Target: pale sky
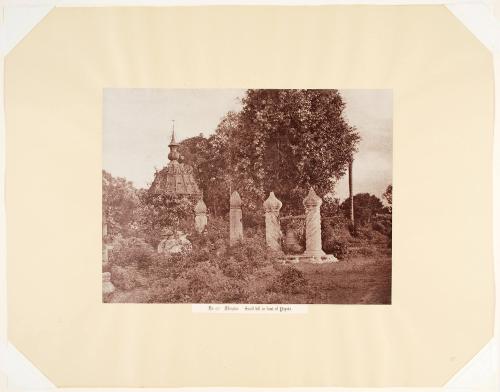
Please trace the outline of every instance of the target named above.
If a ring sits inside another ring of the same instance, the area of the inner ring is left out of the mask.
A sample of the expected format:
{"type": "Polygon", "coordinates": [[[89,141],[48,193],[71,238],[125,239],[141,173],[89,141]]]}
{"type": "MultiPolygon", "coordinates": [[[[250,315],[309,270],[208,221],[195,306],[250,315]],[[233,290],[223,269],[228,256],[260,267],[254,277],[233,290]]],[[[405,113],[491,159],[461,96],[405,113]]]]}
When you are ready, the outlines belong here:
{"type": "MultiPolygon", "coordinates": [[[[153,180],[155,168],[162,169],[168,162],[167,157],[172,125],[171,120],[175,119],[175,125],[177,141],[199,135],[202,131],[206,137],[214,132],[219,122],[229,110],[238,111],[241,107],[240,99],[246,90],[237,89],[104,89],[103,110],[103,169],[118,177],[124,177],[133,182],[136,187],[147,187],[153,180]]],[[[346,103],[345,117],[350,124],[356,126],[361,136],[359,151],[355,156],[353,168],[353,185],[355,193],[366,192],[374,194],[380,197],[392,180],[392,90],[339,90],[346,103]]],[[[348,187],[347,178],[342,178],[335,188],[335,195],[342,200],[348,196],[348,187]]]]}

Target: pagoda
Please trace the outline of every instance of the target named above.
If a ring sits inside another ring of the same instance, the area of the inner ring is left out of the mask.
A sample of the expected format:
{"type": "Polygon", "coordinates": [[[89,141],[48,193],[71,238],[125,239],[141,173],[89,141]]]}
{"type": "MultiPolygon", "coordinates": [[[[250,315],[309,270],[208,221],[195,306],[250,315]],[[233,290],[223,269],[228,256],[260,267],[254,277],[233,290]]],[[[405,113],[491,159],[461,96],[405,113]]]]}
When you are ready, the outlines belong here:
{"type": "Polygon", "coordinates": [[[201,196],[201,193],[195,180],[193,174],[193,168],[183,162],[183,158],[178,151],[180,145],[176,142],[175,135],[175,130],[173,125],[172,130],[172,135],[170,143],[168,146],[170,150],[168,155],[169,163],[161,170],[156,172],[154,180],[149,190],[150,193],[159,194],[186,195],[201,196]]]}

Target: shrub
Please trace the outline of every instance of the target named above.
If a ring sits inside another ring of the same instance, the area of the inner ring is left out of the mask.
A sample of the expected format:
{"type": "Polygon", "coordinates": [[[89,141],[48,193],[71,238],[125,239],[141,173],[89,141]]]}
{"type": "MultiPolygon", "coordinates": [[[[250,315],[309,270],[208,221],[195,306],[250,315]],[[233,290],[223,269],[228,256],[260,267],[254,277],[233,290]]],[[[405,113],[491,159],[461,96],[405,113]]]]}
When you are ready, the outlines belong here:
{"type": "Polygon", "coordinates": [[[303,273],[295,268],[290,266],[286,266],[284,270],[280,275],[276,277],[268,288],[268,291],[279,293],[290,294],[297,294],[305,291],[307,287],[307,281],[305,278],[303,273]]]}
{"type": "Polygon", "coordinates": [[[261,292],[254,292],[249,294],[247,298],[248,303],[263,304],[268,304],[286,303],[290,300],[285,294],[271,291],[263,291],[261,292]]]}
{"type": "Polygon", "coordinates": [[[267,247],[264,239],[262,233],[256,232],[253,237],[245,238],[237,244],[227,249],[226,253],[215,257],[214,261],[221,269],[225,275],[233,278],[244,279],[248,277],[258,269],[268,265],[272,264],[272,257],[271,253],[267,247]]]}
{"type": "Polygon", "coordinates": [[[387,228],[380,222],[375,221],[375,222],[372,223],[372,229],[376,231],[383,234],[387,234],[387,228]]]}
{"type": "Polygon", "coordinates": [[[282,241],[282,248],[288,253],[293,254],[297,254],[302,253],[305,247],[306,242],[305,233],[305,219],[297,219],[282,220],[282,230],[283,234],[282,241]],[[292,231],[295,235],[298,246],[296,249],[292,249],[287,246],[286,241],[286,237],[289,231],[292,231]]]}
{"type": "Polygon", "coordinates": [[[142,269],[148,268],[154,258],[156,253],[153,247],[140,238],[134,237],[124,238],[118,237],[113,243],[113,248],[110,254],[110,262],[115,265],[122,266],[130,266],[142,269]]]}
{"type": "Polygon", "coordinates": [[[352,237],[359,237],[360,233],[360,227],[356,222],[354,225],[351,223],[349,223],[348,228],[349,231],[352,237]]]}
{"type": "Polygon", "coordinates": [[[253,211],[248,209],[243,209],[242,214],[242,223],[245,228],[248,229],[258,228],[263,229],[265,226],[264,212],[260,210],[253,211]]]}
{"type": "Polygon", "coordinates": [[[229,222],[221,218],[215,217],[209,217],[205,231],[201,235],[194,231],[189,237],[189,239],[192,243],[194,248],[209,247],[210,250],[215,250],[215,246],[228,243],[229,235],[229,222]]]}
{"type": "Polygon", "coordinates": [[[192,198],[185,196],[171,194],[163,192],[158,192],[150,190],[139,193],[139,198],[141,202],[137,209],[138,223],[139,227],[149,243],[156,247],[162,238],[162,230],[169,226],[174,232],[182,227],[186,230],[185,224],[192,218],[194,205],[192,198]]]}
{"type": "Polygon", "coordinates": [[[349,243],[345,241],[341,240],[335,240],[331,241],[327,241],[323,246],[324,251],[328,254],[332,254],[336,257],[341,260],[344,260],[348,258],[349,254],[349,243]]]}
{"type": "Polygon", "coordinates": [[[341,216],[336,216],[322,222],[322,242],[323,250],[328,254],[332,254],[339,259],[347,259],[349,254],[349,242],[351,238],[348,229],[348,224],[345,218],[341,216]]]}
{"type": "Polygon", "coordinates": [[[225,276],[219,268],[208,262],[201,262],[197,264],[189,266],[180,274],[174,278],[164,278],[158,281],[153,285],[148,302],[187,302],[192,303],[201,302],[208,303],[219,302],[223,303],[244,301],[246,297],[243,282],[225,276]]]}
{"type": "Polygon", "coordinates": [[[147,282],[137,269],[133,267],[123,267],[114,265],[111,269],[111,281],[115,287],[119,288],[123,290],[130,290],[134,288],[144,286],[147,282]]]}
{"type": "Polygon", "coordinates": [[[359,249],[359,254],[363,255],[361,256],[369,257],[373,256],[377,253],[376,249],[373,248],[373,244],[372,246],[367,245],[369,246],[364,246],[359,249]]]}

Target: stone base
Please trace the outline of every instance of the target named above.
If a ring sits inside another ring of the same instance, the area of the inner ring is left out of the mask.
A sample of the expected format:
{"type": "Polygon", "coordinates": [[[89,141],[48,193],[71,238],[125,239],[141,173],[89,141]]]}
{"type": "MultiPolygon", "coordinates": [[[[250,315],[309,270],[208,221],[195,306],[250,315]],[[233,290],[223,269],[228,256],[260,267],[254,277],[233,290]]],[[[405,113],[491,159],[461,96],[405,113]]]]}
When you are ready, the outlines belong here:
{"type": "Polygon", "coordinates": [[[338,262],[338,260],[334,255],[324,254],[326,255],[319,256],[297,255],[286,255],[278,259],[284,264],[289,263],[295,264],[298,263],[311,263],[320,264],[327,263],[338,262]]]}

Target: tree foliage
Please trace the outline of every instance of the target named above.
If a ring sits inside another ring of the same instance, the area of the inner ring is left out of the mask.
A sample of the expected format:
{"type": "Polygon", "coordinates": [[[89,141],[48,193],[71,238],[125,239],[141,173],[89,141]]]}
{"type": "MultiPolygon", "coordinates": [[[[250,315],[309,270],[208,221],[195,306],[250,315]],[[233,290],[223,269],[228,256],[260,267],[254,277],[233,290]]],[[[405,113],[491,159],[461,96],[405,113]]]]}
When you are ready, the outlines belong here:
{"type": "MultiPolygon", "coordinates": [[[[354,210],[354,216],[356,225],[364,225],[371,222],[373,216],[377,214],[385,211],[381,200],[377,197],[368,193],[359,193],[353,196],[354,210]]],[[[342,203],[340,207],[343,211],[345,216],[348,218],[350,217],[350,199],[348,198],[342,203]]]]}
{"type": "Polygon", "coordinates": [[[119,233],[127,233],[134,229],[135,225],[135,217],[134,213],[139,204],[139,199],[137,194],[137,190],[133,187],[132,183],[123,178],[118,177],[114,177],[109,173],[103,170],[102,173],[102,210],[103,218],[108,227],[108,234],[113,235],[119,233]]]}
{"type": "Polygon", "coordinates": [[[149,243],[156,247],[165,234],[165,230],[177,229],[189,218],[193,216],[193,200],[186,196],[177,195],[165,193],[154,193],[143,190],[139,193],[141,202],[137,210],[138,222],[142,232],[149,243]]]}
{"type": "Polygon", "coordinates": [[[248,90],[243,100],[243,107],[239,113],[230,112],[222,119],[215,132],[204,145],[188,142],[181,147],[196,168],[195,175],[205,193],[207,205],[213,208],[218,205],[216,198],[221,198],[223,202],[219,209],[227,208],[229,193],[234,190],[238,191],[245,202],[246,207],[251,210],[258,210],[271,190],[283,203],[283,213],[302,213],[302,201],[311,185],[321,197],[333,191],[336,181],[345,173],[348,163],[356,149],[359,138],[357,131],[346,122],[342,115],[345,105],[337,90],[248,90]]]}
{"type": "Polygon", "coordinates": [[[386,201],[388,205],[388,209],[391,214],[392,212],[392,190],[393,188],[391,183],[386,189],[386,190],[383,195],[383,196],[386,201]]]}
{"type": "Polygon", "coordinates": [[[205,203],[212,213],[218,216],[222,216],[228,213],[229,207],[229,198],[231,187],[231,168],[229,158],[228,141],[229,130],[234,123],[233,122],[237,115],[233,112],[229,112],[219,124],[215,133],[208,138],[198,137],[189,138],[181,142],[181,152],[186,162],[194,168],[193,173],[198,184],[203,193],[205,203]]]}

